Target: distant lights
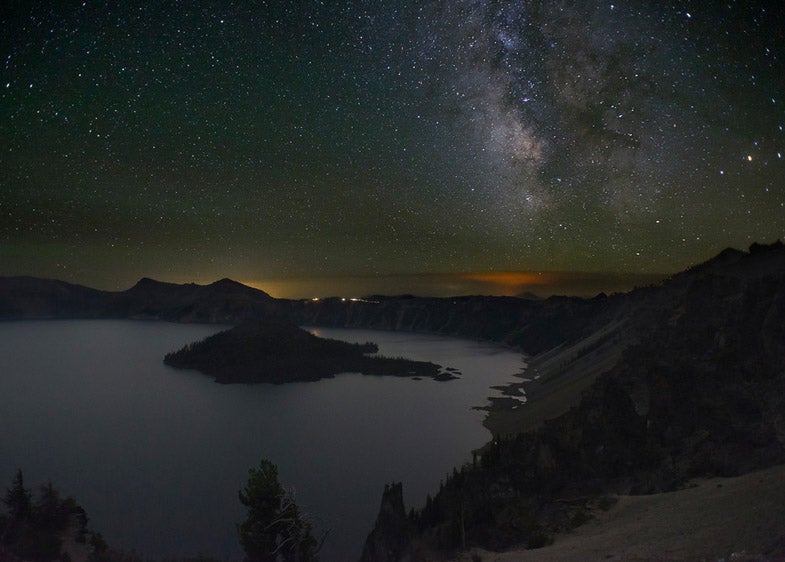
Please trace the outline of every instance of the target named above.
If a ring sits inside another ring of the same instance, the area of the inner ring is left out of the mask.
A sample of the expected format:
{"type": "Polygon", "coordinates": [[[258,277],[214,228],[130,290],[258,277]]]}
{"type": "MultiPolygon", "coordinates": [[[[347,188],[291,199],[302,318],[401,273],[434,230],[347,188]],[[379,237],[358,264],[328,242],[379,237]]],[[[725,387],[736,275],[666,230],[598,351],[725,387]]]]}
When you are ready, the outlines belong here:
{"type": "MultiPolygon", "coordinates": [[[[359,302],[378,303],[378,301],[373,301],[355,297],[342,297],[339,299],[343,302],[359,302]]],[[[314,297],[310,299],[310,302],[320,302],[322,299],[319,297],[314,297]]]]}

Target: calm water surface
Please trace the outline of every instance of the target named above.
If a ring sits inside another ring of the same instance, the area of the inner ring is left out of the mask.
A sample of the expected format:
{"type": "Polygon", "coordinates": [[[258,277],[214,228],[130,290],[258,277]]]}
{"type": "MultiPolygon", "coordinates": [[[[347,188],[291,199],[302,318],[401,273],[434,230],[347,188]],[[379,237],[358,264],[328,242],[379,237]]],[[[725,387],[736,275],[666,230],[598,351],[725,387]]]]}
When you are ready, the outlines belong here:
{"type": "Polygon", "coordinates": [[[522,356],[492,345],[444,337],[378,331],[313,328],[317,335],[358,342],[375,341],[383,354],[431,361],[461,370],[461,379],[448,382],[346,374],[324,381],[281,385],[219,385],[198,372],[177,370],[162,364],[163,354],[222,329],[216,326],[102,320],[0,322],[0,489],[6,489],[17,467],[22,468],[29,488],[50,480],[66,495],[74,495],[89,513],[91,529],[101,532],[111,546],[157,558],[203,555],[229,559],[241,559],[235,528],[245,515],[236,495],[247,479],[247,470],[266,457],[277,464],[283,485],[294,490],[299,503],[318,529],[330,531],[321,557],[325,560],[356,560],[375,519],[384,483],[402,480],[407,507],[419,506],[453,467],[469,460],[471,451],[491,437],[481,424],[483,413],[471,410],[495,393],[488,387],[509,382],[522,368],[522,356]]]}

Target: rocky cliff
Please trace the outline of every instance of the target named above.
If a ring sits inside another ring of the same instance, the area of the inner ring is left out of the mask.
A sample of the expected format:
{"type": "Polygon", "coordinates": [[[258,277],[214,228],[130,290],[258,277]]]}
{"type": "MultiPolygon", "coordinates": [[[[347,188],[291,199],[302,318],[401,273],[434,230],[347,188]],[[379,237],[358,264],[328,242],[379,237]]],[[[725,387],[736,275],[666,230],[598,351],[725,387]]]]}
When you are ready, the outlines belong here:
{"type": "Polygon", "coordinates": [[[411,559],[412,554],[410,546],[410,542],[414,529],[407,516],[404,505],[401,482],[385,486],[382,497],[380,509],[373,530],[366,540],[360,562],[386,562],[407,561],[411,559]]]}
{"type": "Polygon", "coordinates": [[[407,547],[416,560],[423,552],[444,551],[474,545],[490,549],[543,546],[551,534],[585,522],[589,504],[614,493],[646,493],[678,489],[694,476],[733,475],[785,462],[785,252],[781,243],[768,246],[754,245],[748,253],[728,250],[708,262],[676,276],[660,287],[631,293],[615,313],[626,310],[621,338],[626,343],[617,360],[588,387],[577,405],[531,432],[497,438],[485,448],[478,462],[463,467],[447,480],[439,494],[408,520],[417,530],[407,547]]]}

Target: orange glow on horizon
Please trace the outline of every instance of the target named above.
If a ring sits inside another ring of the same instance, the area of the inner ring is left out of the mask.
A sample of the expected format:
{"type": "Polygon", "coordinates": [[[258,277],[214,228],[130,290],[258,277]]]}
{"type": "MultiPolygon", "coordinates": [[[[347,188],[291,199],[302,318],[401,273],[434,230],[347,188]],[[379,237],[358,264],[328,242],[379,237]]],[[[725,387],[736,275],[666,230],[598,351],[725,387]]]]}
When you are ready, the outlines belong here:
{"type": "Polygon", "coordinates": [[[419,296],[447,297],[474,294],[514,296],[529,293],[545,298],[554,294],[591,297],[601,292],[609,293],[629,290],[636,286],[644,286],[661,281],[664,275],[648,274],[620,274],[592,272],[575,272],[553,271],[537,272],[508,271],[504,272],[482,272],[442,273],[341,276],[318,276],[303,278],[251,279],[239,279],[241,283],[263,291],[275,298],[308,299],[332,297],[361,298],[371,295],[393,295],[411,294],[419,296]]]}
{"type": "Polygon", "coordinates": [[[314,298],[332,296],[376,294],[401,294],[409,292],[423,295],[435,294],[439,295],[472,294],[485,290],[493,294],[515,294],[527,289],[546,286],[560,279],[561,276],[551,273],[505,272],[475,272],[473,273],[405,275],[401,276],[380,276],[376,278],[357,277],[266,280],[241,280],[243,284],[263,291],[277,298],[314,298]]]}
{"type": "Polygon", "coordinates": [[[484,272],[482,273],[474,273],[464,274],[464,278],[474,281],[477,281],[499,285],[507,287],[514,287],[549,284],[556,280],[556,276],[552,274],[544,273],[510,272],[484,272]]]}

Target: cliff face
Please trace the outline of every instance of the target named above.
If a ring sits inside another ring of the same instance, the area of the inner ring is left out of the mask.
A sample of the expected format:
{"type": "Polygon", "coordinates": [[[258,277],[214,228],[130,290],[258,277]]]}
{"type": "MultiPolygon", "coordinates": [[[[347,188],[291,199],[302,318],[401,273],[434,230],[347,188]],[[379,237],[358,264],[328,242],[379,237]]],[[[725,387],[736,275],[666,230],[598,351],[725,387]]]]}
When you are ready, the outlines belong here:
{"type": "Polygon", "coordinates": [[[297,322],[303,324],[435,333],[489,340],[520,348],[529,355],[539,353],[566,341],[588,334],[616,310],[617,300],[553,297],[541,302],[509,297],[465,296],[450,298],[384,297],[354,302],[337,299],[326,299],[315,302],[298,303],[292,310],[297,322]]]}
{"type": "Polygon", "coordinates": [[[475,544],[492,550],[524,545],[542,546],[550,534],[585,522],[587,503],[614,493],[649,493],[676,489],[695,476],[730,476],[785,462],[785,249],[779,244],[753,247],[750,253],[731,251],[675,277],[661,287],[633,293],[625,299],[624,308],[629,311],[624,324],[626,346],[618,361],[589,387],[577,406],[531,433],[496,439],[487,446],[479,462],[462,468],[446,481],[442,491],[409,521],[417,530],[410,544],[444,551],[475,544]]]}

